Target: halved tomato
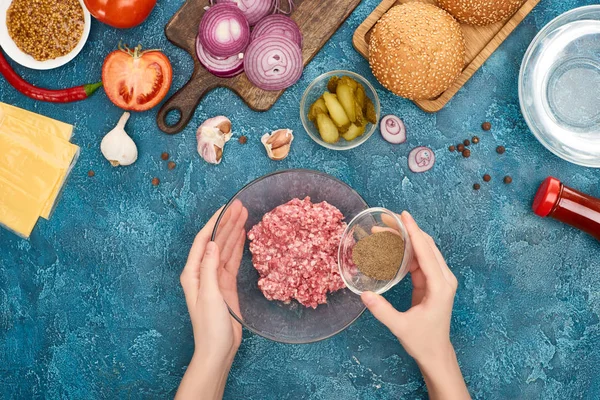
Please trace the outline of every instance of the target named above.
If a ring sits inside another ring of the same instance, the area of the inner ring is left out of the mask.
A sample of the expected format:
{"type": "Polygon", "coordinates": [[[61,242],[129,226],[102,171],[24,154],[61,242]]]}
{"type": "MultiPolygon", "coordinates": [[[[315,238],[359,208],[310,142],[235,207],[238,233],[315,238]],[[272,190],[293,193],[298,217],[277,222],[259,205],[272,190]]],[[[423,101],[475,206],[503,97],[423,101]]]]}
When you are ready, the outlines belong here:
{"type": "Polygon", "coordinates": [[[105,59],[102,70],[102,79],[105,91],[112,103],[125,110],[144,111],[153,108],[165,97],[169,90],[172,80],[172,69],[169,59],[161,52],[157,50],[142,51],[141,45],[132,50],[125,46],[109,54],[105,59]]]}

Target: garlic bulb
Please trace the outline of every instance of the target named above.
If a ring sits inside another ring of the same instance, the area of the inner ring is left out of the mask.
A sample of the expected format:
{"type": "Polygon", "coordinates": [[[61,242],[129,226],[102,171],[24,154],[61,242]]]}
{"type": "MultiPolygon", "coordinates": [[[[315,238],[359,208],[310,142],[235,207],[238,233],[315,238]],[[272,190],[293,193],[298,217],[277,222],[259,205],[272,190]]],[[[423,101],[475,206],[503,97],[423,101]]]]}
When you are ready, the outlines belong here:
{"type": "Polygon", "coordinates": [[[218,164],[221,162],[223,155],[223,149],[226,142],[230,140],[232,135],[231,126],[231,121],[227,118],[223,116],[219,116],[207,120],[199,127],[197,132],[198,152],[205,161],[212,164],[218,164]]]}
{"type": "Polygon", "coordinates": [[[285,159],[288,155],[290,151],[292,142],[294,138],[292,130],[288,129],[279,129],[269,134],[269,133],[262,136],[261,141],[265,147],[268,157],[273,160],[278,161],[285,159]]]}
{"type": "Polygon", "coordinates": [[[127,166],[132,164],[137,160],[138,152],[135,142],[129,137],[125,131],[125,126],[130,116],[130,112],[125,112],[120,119],[116,127],[112,130],[102,139],[101,146],[101,151],[104,156],[114,167],[121,166],[127,166]]]}

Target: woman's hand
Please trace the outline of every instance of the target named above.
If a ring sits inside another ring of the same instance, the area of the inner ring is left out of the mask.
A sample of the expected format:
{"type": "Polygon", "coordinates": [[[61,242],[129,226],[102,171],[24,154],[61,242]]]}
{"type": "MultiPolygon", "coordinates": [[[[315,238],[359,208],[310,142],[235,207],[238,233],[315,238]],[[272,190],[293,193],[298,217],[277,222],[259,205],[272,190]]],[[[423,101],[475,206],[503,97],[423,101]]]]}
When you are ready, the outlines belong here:
{"type": "Polygon", "coordinates": [[[470,399],[469,394],[461,374],[453,347],[450,341],[450,325],[453,303],[458,283],[456,278],[450,270],[432,238],[420,229],[410,214],[403,212],[401,217],[410,237],[415,255],[410,271],[413,286],[412,305],[407,312],[399,312],[382,297],[371,292],[365,292],[362,296],[363,301],[376,318],[389,328],[409,354],[416,360],[423,374],[432,399],[470,399]]]}
{"type": "Polygon", "coordinates": [[[181,284],[183,288],[193,328],[195,348],[194,354],[176,395],[177,399],[221,399],[229,370],[242,340],[242,327],[230,314],[227,305],[237,310],[237,273],[242,257],[245,239],[244,226],[248,216],[247,211],[240,202],[236,200],[229,208],[221,220],[214,243],[210,241],[217,219],[223,209],[218,210],[196,237],[190,251],[186,265],[181,275],[181,284]]]}

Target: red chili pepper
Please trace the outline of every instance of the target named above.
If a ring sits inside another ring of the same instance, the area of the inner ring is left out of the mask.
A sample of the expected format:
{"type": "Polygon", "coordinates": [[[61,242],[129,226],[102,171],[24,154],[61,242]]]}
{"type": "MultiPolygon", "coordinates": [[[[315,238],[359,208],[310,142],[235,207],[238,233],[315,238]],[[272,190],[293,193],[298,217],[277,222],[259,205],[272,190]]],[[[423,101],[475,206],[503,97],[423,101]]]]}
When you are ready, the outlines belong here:
{"type": "Polygon", "coordinates": [[[7,82],[20,92],[25,95],[31,98],[42,101],[60,103],[64,103],[84,100],[93,94],[98,88],[102,86],[101,82],[93,84],[87,84],[66,89],[54,90],[46,89],[37,87],[29,83],[22,78],[15,72],[6,59],[0,50],[0,74],[3,75],[7,82]]]}

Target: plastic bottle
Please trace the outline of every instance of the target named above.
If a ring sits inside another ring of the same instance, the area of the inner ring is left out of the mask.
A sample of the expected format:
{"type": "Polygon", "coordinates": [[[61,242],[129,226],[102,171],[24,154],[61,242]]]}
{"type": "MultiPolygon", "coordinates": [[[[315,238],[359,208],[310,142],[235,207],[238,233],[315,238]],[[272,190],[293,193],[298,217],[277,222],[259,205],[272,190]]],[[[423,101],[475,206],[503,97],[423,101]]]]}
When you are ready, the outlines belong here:
{"type": "Polygon", "coordinates": [[[538,190],[533,203],[533,210],[538,216],[545,217],[551,217],[588,233],[600,241],[600,199],[588,195],[580,192],[565,185],[557,179],[553,177],[548,177],[543,181],[538,190]]]}

